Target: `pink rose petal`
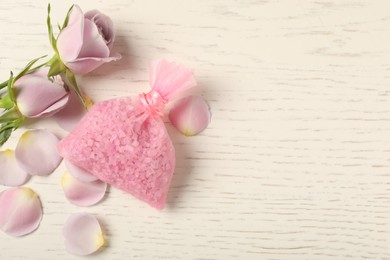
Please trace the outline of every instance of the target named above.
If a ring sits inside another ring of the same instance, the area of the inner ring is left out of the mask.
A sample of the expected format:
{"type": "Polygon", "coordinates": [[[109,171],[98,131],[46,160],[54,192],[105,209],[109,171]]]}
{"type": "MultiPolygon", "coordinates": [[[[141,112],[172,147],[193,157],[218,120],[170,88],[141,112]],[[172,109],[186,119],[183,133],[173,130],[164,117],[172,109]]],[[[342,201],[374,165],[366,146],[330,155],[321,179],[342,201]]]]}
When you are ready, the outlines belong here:
{"type": "Polygon", "coordinates": [[[78,58],[98,57],[103,58],[109,57],[110,53],[110,51],[103,38],[104,37],[97,37],[95,36],[100,36],[99,31],[96,24],[91,21],[85,18],[84,22],[84,26],[83,45],[79,53],[78,58]]]}
{"type": "Polygon", "coordinates": [[[84,206],[84,207],[93,205],[101,201],[105,194],[107,186],[107,184],[99,180],[92,182],[80,182],[67,172],[66,171],[62,177],[61,183],[63,190],[67,199],[72,203],[78,206],[84,206]]]}
{"type": "Polygon", "coordinates": [[[104,245],[105,241],[101,227],[97,219],[93,216],[86,213],[77,213],[70,216],[67,220],[65,224],[63,229],[63,233],[65,240],[65,246],[67,251],[72,254],[82,256],[91,254],[95,252],[104,245]]]}
{"type": "Polygon", "coordinates": [[[30,176],[18,166],[15,157],[15,152],[12,150],[8,149],[4,151],[0,151],[0,185],[11,186],[19,186],[25,183],[26,183],[30,176]]]}
{"type": "Polygon", "coordinates": [[[198,96],[190,96],[181,99],[176,102],[172,108],[169,113],[169,118],[174,127],[178,129],[182,133],[187,136],[192,136],[197,134],[204,130],[208,125],[210,121],[211,115],[208,104],[206,102],[202,97],[198,96]]]}
{"type": "Polygon", "coordinates": [[[28,173],[32,175],[46,176],[52,173],[58,166],[62,160],[62,157],[59,156],[56,149],[56,146],[59,140],[54,134],[46,130],[40,129],[41,130],[29,130],[24,133],[20,138],[15,151],[15,156],[19,167],[28,173]]]}
{"type": "Polygon", "coordinates": [[[77,72],[77,74],[83,75],[88,73],[92,71],[100,66],[104,63],[115,61],[121,59],[121,55],[118,53],[114,53],[109,57],[102,58],[98,57],[91,57],[79,58],[73,61],[70,61],[66,63],[67,67],[69,67],[72,71],[77,72]]]}
{"type": "Polygon", "coordinates": [[[65,161],[65,165],[69,172],[73,177],[81,182],[92,182],[97,180],[99,179],[95,176],[87,172],[73,164],[68,161],[65,161]]]}
{"type": "Polygon", "coordinates": [[[84,17],[89,20],[90,20],[96,24],[99,29],[100,34],[101,34],[106,42],[106,43],[110,50],[112,46],[115,38],[115,32],[113,23],[111,19],[111,18],[95,9],[96,10],[91,10],[84,14],[84,17]]]}
{"type": "Polygon", "coordinates": [[[64,62],[71,61],[77,58],[83,44],[84,24],[84,15],[82,11],[78,5],[74,5],[70,14],[68,24],[60,33],[57,40],[57,47],[61,58],[64,62]]]}
{"type": "Polygon", "coordinates": [[[7,234],[11,236],[23,236],[37,229],[42,218],[42,208],[40,200],[37,194],[31,189],[22,187],[24,188],[11,188],[0,193],[0,229],[7,234]]]}
{"type": "Polygon", "coordinates": [[[45,109],[45,110],[33,117],[31,118],[38,117],[49,117],[55,114],[59,111],[63,109],[67,103],[69,99],[69,94],[67,94],[67,95],[60,99],[56,102],[45,109]]]}

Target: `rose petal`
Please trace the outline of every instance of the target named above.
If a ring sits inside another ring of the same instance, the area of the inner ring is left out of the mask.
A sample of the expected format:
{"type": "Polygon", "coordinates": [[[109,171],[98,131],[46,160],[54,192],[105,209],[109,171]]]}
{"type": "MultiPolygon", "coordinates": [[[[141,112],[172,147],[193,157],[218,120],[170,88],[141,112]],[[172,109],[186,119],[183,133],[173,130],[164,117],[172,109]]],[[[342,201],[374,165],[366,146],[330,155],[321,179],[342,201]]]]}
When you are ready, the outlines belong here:
{"type": "Polygon", "coordinates": [[[87,11],[84,15],[84,17],[92,21],[93,21],[94,18],[100,14],[101,14],[99,10],[95,9],[87,11]]]}
{"type": "Polygon", "coordinates": [[[37,194],[32,190],[28,188],[11,188],[0,193],[0,229],[7,234],[11,236],[23,236],[37,229],[42,218],[42,208],[40,200],[37,194]]]}
{"type": "Polygon", "coordinates": [[[28,174],[19,167],[18,166],[15,157],[15,152],[12,150],[8,149],[4,151],[0,151],[0,183],[1,185],[12,186],[18,186],[24,184],[29,179],[30,175],[28,174]]]}
{"type": "Polygon", "coordinates": [[[97,58],[93,57],[87,58],[80,58],[73,61],[69,62],[66,63],[67,67],[77,74],[81,75],[86,74],[92,71],[100,66],[104,63],[105,63],[118,60],[122,57],[119,53],[115,53],[111,56],[106,58],[97,58]]]}
{"type": "Polygon", "coordinates": [[[57,48],[59,52],[61,58],[63,62],[72,61],[77,58],[83,44],[84,18],[84,14],[78,5],[74,5],[70,14],[68,24],[60,33],[57,40],[57,48]]]}
{"type": "Polygon", "coordinates": [[[43,67],[29,74],[27,74],[18,79],[14,84],[24,84],[24,80],[28,79],[32,77],[41,77],[39,78],[47,77],[47,75],[50,69],[50,67],[43,67]]]}
{"type": "MultiPolygon", "coordinates": [[[[71,91],[68,102],[64,108],[56,114],[54,116],[59,126],[65,130],[69,132],[78,124],[81,119],[86,113],[86,112],[79,98],[74,91],[71,91]]],[[[85,97],[89,107],[93,105],[92,101],[87,97],[85,97]]]]}
{"type": "Polygon", "coordinates": [[[46,176],[52,173],[58,166],[61,163],[62,159],[57,153],[56,146],[59,140],[54,134],[46,130],[41,129],[39,130],[29,130],[24,133],[20,138],[15,151],[15,156],[18,164],[23,170],[32,175],[46,176]]]}
{"type": "Polygon", "coordinates": [[[92,182],[81,182],[79,181],[67,172],[66,171],[62,177],[61,183],[63,190],[67,199],[72,203],[78,206],[84,206],[84,207],[93,205],[99,202],[104,196],[107,188],[107,184],[99,180],[92,182]]]}
{"type": "Polygon", "coordinates": [[[100,34],[96,24],[91,21],[85,18],[84,25],[83,45],[79,53],[78,58],[85,58],[92,57],[105,58],[109,57],[110,53],[110,51],[104,40],[104,39],[100,34]]]}
{"type": "Polygon", "coordinates": [[[67,94],[58,100],[53,104],[45,109],[45,110],[33,117],[31,118],[38,117],[49,117],[55,114],[64,108],[67,103],[68,103],[69,97],[69,93],[67,93],[67,94]]]}
{"type": "Polygon", "coordinates": [[[205,129],[208,125],[210,121],[211,115],[208,104],[206,102],[202,97],[198,96],[190,96],[181,99],[176,102],[172,108],[169,113],[169,118],[174,127],[175,127],[182,133],[187,136],[195,135],[199,133],[205,129]]]}
{"type": "Polygon", "coordinates": [[[97,10],[92,10],[87,12],[84,16],[85,18],[90,20],[96,24],[107,45],[110,50],[112,46],[115,39],[115,32],[113,22],[110,17],[104,14],[103,14],[97,10]]]}
{"type": "Polygon", "coordinates": [[[98,178],[90,173],[87,172],[73,164],[67,161],[65,161],[65,165],[69,172],[73,177],[81,182],[92,182],[98,180],[98,178]]]}
{"type": "Polygon", "coordinates": [[[86,213],[77,213],[70,216],[67,220],[65,224],[63,229],[63,233],[65,240],[65,246],[67,251],[72,254],[81,256],[91,254],[93,253],[103,246],[105,242],[102,230],[100,225],[97,219],[93,216],[86,213]]]}

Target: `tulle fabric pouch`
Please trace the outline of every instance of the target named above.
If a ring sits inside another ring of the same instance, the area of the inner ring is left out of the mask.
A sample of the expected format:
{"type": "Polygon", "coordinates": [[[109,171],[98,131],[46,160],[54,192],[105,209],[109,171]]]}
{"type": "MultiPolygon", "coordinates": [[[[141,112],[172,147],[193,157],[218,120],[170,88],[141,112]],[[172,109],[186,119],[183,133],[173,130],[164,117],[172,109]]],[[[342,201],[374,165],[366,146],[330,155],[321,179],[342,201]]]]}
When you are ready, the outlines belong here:
{"type": "Polygon", "coordinates": [[[164,106],[176,95],[196,85],[196,82],[191,71],[179,65],[162,60],[152,62],[149,68],[149,79],[152,90],[148,93],[144,93],[137,96],[107,100],[94,105],[69,135],[62,139],[57,148],[60,155],[66,160],[97,177],[101,180],[125,191],[154,207],[160,210],[164,208],[167,195],[175,167],[175,150],[162,119],[164,106]]]}

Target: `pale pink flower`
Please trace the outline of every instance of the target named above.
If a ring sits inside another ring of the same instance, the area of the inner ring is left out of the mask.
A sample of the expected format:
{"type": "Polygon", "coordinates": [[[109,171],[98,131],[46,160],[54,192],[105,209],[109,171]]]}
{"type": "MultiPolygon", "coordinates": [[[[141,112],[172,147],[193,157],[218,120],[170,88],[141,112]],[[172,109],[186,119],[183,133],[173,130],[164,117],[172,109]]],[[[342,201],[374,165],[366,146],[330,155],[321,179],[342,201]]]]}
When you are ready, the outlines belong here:
{"type": "Polygon", "coordinates": [[[92,71],[104,63],[120,59],[120,54],[111,54],[111,49],[115,36],[112,19],[96,10],[89,11],[84,15],[79,6],[75,5],[72,9],[69,18],[68,24],[60,33],[57,40],[57,47],[62,63],[76,74],[85,74],[92,71]]]}
{"type": "Polygon", "coordinates": [[[42,117],[47,117],[52,115],[59,111],[67,104],[69,97],[69,91],[65,88],[64,83],[59,76],[55,76],[54,81],[48,80],[47,74],[50,68],[46,67],[38,70],[33,73],[24,75],[14,83],[14,89],[16,101],[20,113],[29,118],[42,117]]]}

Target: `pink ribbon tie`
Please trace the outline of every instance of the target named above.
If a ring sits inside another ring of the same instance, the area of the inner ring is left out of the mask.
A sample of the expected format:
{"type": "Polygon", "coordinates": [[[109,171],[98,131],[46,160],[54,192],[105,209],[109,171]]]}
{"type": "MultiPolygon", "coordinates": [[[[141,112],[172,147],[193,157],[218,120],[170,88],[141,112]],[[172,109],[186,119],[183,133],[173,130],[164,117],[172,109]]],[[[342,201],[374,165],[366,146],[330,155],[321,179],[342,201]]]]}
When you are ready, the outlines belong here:
{"type": "Polygon", "coordinates": [[[140,99],[143,104],[153,113],[158,115],[162,118],[164,116],[162,112],[166,105],[168,101],[163,98],[157,91],[151,90],[151,91],[145,94],[146,93],[139,94],[140,99]]]}

